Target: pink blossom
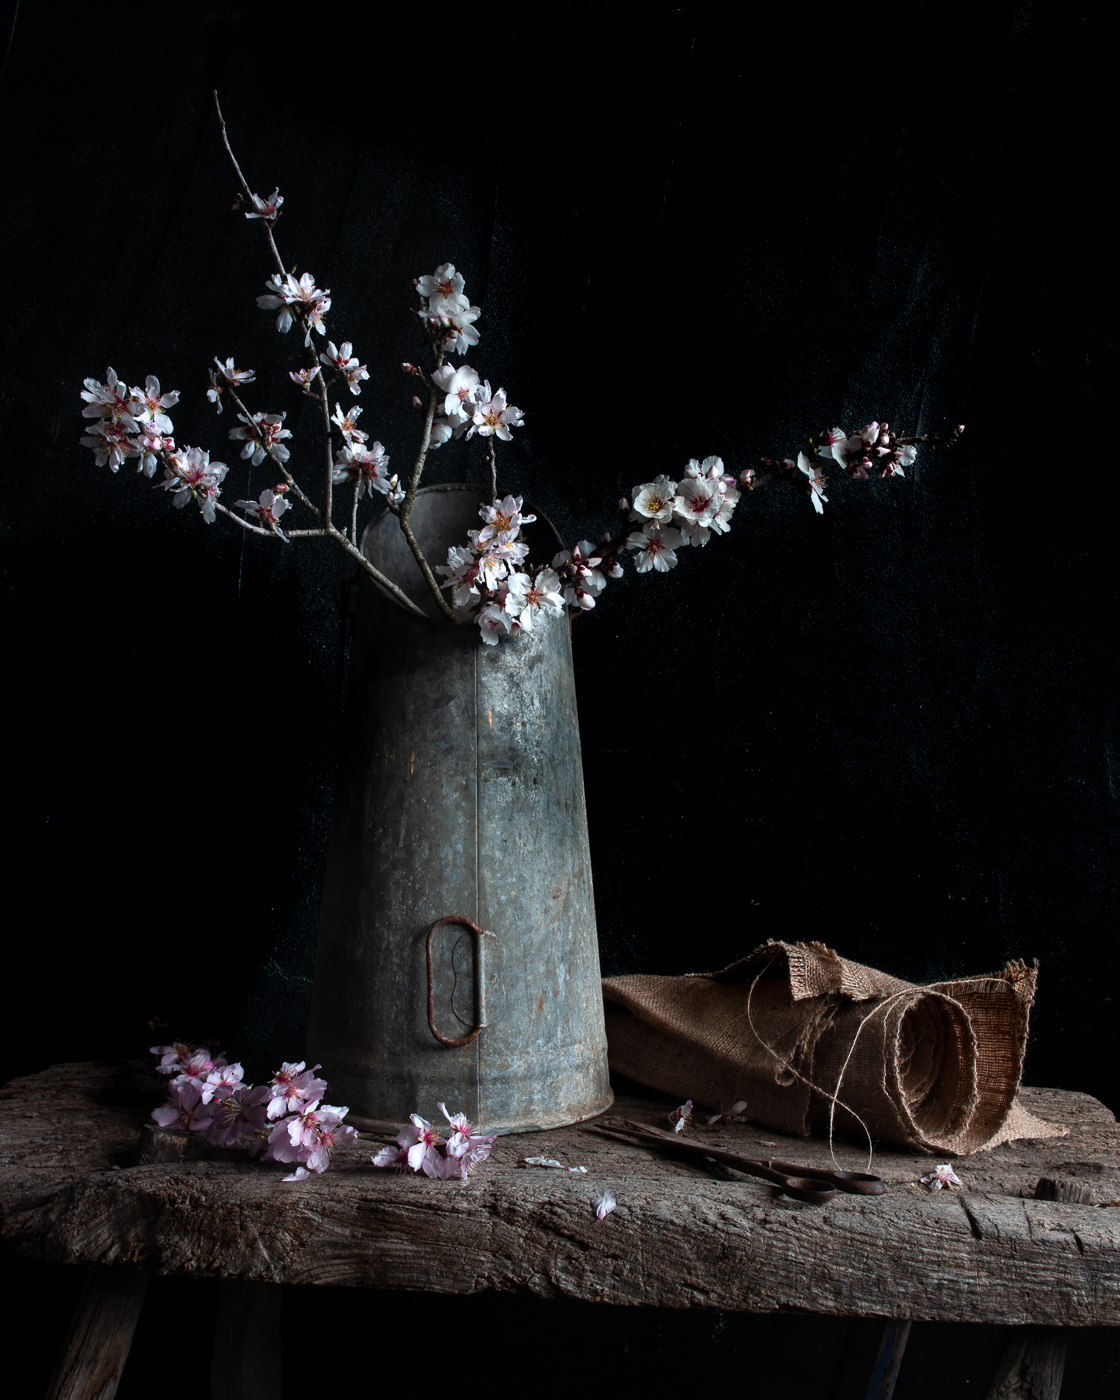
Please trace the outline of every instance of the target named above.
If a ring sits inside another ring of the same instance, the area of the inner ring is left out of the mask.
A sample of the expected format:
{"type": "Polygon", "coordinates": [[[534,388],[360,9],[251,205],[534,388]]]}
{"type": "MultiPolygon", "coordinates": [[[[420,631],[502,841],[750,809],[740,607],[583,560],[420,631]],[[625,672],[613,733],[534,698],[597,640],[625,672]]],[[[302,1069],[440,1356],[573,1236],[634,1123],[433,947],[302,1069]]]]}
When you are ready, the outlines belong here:
{"type": "Polygon", "coordinates": [[[207,1074],[201,1088],[201,1099],[203,1103],[209,1103],[215,1098],[232,1092],[241,1087],[244,1074],[243,1066],[239,1063],[213,1067],[207,1074]]]}
{"type": "Polygon", "coordinates": [[[495,1139],[494,1135],[478,1135],[469,1120],[460,1112],[453,1116],[449,1114],[444,1103],[440,1102],[437,1106],[447,1119],[454,1131],[446,1144],[445,1151],[446,1158],[455,1162],[459,1174],[464,1181],[474,1166],[488,1157],[495,1139]]]}
{"type": "Polygon", "coordinates": [[[236,1083],[226,1091],[214,1096],[212,1103],[212,1116],[206,1131],[207,1140],[216,1146],[235,1146],[244,1135],[256,1136],[265,1132],[268,1126],[266,1111],[268,1086],[252,1086],[236,1083]]]}
{"type": "Polygon", "coordinates": [[[170,1097],[167,1103],[152,1111],[151,1118],[161,1127],[171,1130],[205,1131],[213,1111],[210,1106],[201,1104],[201,1091],[195,1083],[174,1081],[170,1087],[170,1097]]]}
{"type": "Polygon", "coordinates": [[[278,189],[274,189],[272,195],[265,199],[254,193],[252,196],[253,210],[245,213],[247,219],[261,218],[270,221],[275,219],[284,200],[280,195],[278,189]]]}
{"type": "Polygon", "coordinates": [[[371,1159],[374,1166],[381,1168],[393,1168],[400,1172],[410,1170],[408,1162],[408,1151],[406,1147],[400,1144],[399,1137],[397,1146],[386,1145],[371,1159]]]}
{"type": "Polygon", "coordinates": [[[307,1104],[320,1101],[328,1086],[326,1081],[316,1077],[315,1072],[321,1067],[317,1065],[311,1070],[307,1070],[304,1062],[293,1063],[285,1061],[267,1086],[269,1091],[268,1119],[277,1119],[286,1113],[299,1112],[307,1104]]]}
{"type": "Polygon", "coordinates": [[[355,1143],[357,1139],[356,1129],[341,1123],[349,1109],[319,1104],[315,1102],[306,1107],[302,1113],[282,1120],[271,1132],[265,1159],[283,1162],[300,1162],[319,1174],[326,1170],[332,1153],[338,1145],[355,1143]]]}
{"type": "Polygon", "coordinates": [[[442,1159],[438,1149],[444,1145],[444,1140],[428,1121],[415,1114],[410,1115],[412,1127],[403,1129],[397,1140],[405,1147],[405,1137],[412,1135],[412,1140],[407,1145],[407,1159],[409,1167],[414,1171],[422,1170],[430,1177],[436,1177],[440,1175],[439,1163],[442,1159]]]}
{"type": "Polygon", "coordinates": [[[179,1067],[186,1062],[194,1051],[194,1046],[179,1041],[169,1045],[150,1047],[150,1053],[161,1056],[160,1064],[156,1068],[157,1073],[168,1075],[175,1073],[179,1067]]]}

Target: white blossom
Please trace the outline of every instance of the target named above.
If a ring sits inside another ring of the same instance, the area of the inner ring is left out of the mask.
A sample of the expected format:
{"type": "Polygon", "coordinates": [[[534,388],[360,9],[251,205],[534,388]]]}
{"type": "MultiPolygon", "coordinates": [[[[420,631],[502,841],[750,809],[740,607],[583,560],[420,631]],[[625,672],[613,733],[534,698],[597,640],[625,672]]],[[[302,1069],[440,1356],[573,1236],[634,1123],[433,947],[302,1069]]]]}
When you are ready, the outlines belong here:
{"type": "Polygon", "coordinates": [[[509,634],[511,627],[511,618],[498,604],[489,604],[479,615],[478,622],[484,642],[490,645],[496,645],[502,633],[509,634]]]}
{"type": "Polygon", "coordinates": [[[963,1183],[954,1171],[951,1164],[943,1164],[935,1167],[933,1171],[920,1179],[921,1184],[925,1186],[931,1192],[939,1192],[943,1186],[963,1186],[963,1183]]]}
{"type": "Polygon", "coordinates": [[[630,533],[626,546],[637,551],[636,560],[638,572],[646,572],[652,569],[665,573],[678,562],[675,550],[683,545],[683,537],[680,531],[671,527],[665,528],[655,519],[647,522],[642,531],[630,533]]]}
{"type": "Polygon", "coordinates": [[[352,406],[347,413],[343,414],[341,405],[337,403],[332,421],[339,430],[345,440],[349,442],[365,442],[368,438],[368,434],[356,428],[356,421],[363,411],[362,406],[352,406]]]}
{"type": "Polygon", "coordinates": [[[352,393],[356,395],[361,394],[360,381],[369,378],[368,367],[359,364],[357,357],[353,356],[351,342],[343,342],[338,350],[332,341],[328,341],[327,353],[321,353],[319,357],[322,364],[337,369],[343,374],[352,393]]]}
{"type": "Polygon", "coordinates": [[[448,576],[441,587],[454,589],[452,596],[455,606],[466,609],[482,598],[478,582],[479,564],[475,552],[467,547],[455,545],[448,550],[448,564],[435,566],[436,572],[448,576]]]}
{"type": "Polygon", "coordinates": [[[274,531],[281,539],[287,542],[287,538],[277,524],[279,516],[291,508],[283,493],[279,494],[269,488],[261,492],[258,502],[239,500],[234,505],[244,509],[257,520],[259,524],[274,531]]]}
{"type": "Polygon", "coordinates": [[[245,213],[247,219],[261,218],[270,221],[275,219],[284,200],[277,188],[266,200],[256,194],[252,194],[253,210],[245,213]]]}
{"type": "Polygon", "coordinates": [[[432,380],[445,394],[442,410],[443,414],[454,423],[469,422],[473,414],[473,396],[479,385],[479,375],[472,367],[464,365],[457,368],[446,364],[432,373],[432,380]]]}
{"type": "Polygon", "coordinates": [[[417,280],[417,288],[421,295],[427,299],[429,313],[438,316],[450,316],[469,309],[469,300],[464,294],[465,283],[461,274],[457,273],[453,264],[445,263],[436,268],[435,275],[426,275],[417,280]]]}
{"type": "Polygon", "coordinates": [[[377,489],[385,495],[388,478],[387,465],[390,459],[380,442],[376,441],[367,447],[357,442],[343,444],[337,451],[332,476],[332,484],[342,484],[348,481],[357,482],[359,500],[371,489],[377,489]]]}
{"type": "Polygon", "coordinates": [[[482,436],[495,435],[505,441],[513,440],[509,427],[521,426],[523,421],[522,411],[514,406],[507,406],[505,391],[500,388],[492,396],[488,380],[477,391],[471,427],[466,435],[470,437],[477,433],[482,436]]]}
{"type": "Polygon", "coordinates": [[[92,426],[89,433],[80,439],[81,444],[90,448],[95,452],[95,462],[97,466],[108,465],[115,474],[124,460],[131,456],[139,455],[140,450],[135,439],[130,433],[125,421],[106,418],[92,426]]]}
{"type": "Polygon", "coordinates": [[[156,485],[172,492],[172,505],[181,509],[192,498],[197,500],[204,519],[212,524],[216,517],[215,504],[221,493],[219,485],[229,470],[225,463],[210,462],[208,450],[186,446],[180,453],[172,454],[166,459],[164,480],[156,485]]]}
{"type": "Polygon", "coordinates": [[[670,480],[665,475],[659,475],[654,482],[635,487],[632,493],[633,505],[630,515],[630,520],[635,521],[648,519],[660,521],[667,524],[673,519],[673,503],[677,490],[677,483],[670,480]]]}
{"type": "Polygon", "coordinates": [[[146,387],[142,390],[133,386],[131,393],[134,401],[141,405],[141,412],[134,414],[138,422],[152,425],[160,434],[171,434],[175,430],[172,421],[165,411],[179,402],[179,391],[171,391],[162,395],[159,381],[154,375],[146,377],[146,387]]]}
{"type": "Polygon", "coordinates": [[[231,440],[245,439],[245,445],[241,452],[242,459],[251,458],[252,465],[259,465],[267,454],[281,464],[287,461],[290,455],[282,440],[292,438],[292,433],[281,426],[287,413],[275,414],[256,413],[249,418],[239,413],[242,426],[230,429],[229,436],[231,440]]]}
{"type": "Polygon", "coordinates": [[[523,498],[519,496],[507,495],[502,501],[480,507],[480,515],[485,523],[483,529],[477,533],[477,542],[480,547],[495,538],[505,535],[512,539],[523,524],[531,523],[536,520],[536,516],[522,514],[523,498]]]}
{"type": "Polygon", "coordinates": [[[510,575],[507,609],[526,631],[531,631],[540,616],[560,616],[563,611],[564,605],[559,576],[550,568],[545,568],[533,578],[526,574],[518,572],[510,575]]]}
{"type": "Polygon", "coordinates": [[[823,514],[823,505],[828,499],[824,494],[825,479],[822,471],[814,465],[804,452],[800,452],[797,461],[798,468],[808,479],[812,504],[817,513],[823,514]]]}

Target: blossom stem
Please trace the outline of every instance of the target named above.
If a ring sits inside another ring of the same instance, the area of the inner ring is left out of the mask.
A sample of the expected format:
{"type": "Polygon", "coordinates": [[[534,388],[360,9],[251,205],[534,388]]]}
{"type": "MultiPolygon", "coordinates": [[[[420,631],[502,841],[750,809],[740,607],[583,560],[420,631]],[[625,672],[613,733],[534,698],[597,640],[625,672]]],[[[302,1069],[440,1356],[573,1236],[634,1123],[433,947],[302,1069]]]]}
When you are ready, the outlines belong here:
{"type": "Polygon", "coordinates": [[[487,440],[488,457],[490,473],[490,488],[492,505],[498,501],[496,481],[496,459],[494,443],[494,436],[492,433],[487,440]]]}
{"type": "MultiPolygon", "coordinates": [[[[290,538],[312,535],[328,536],[355,559],[368,574],[385,588],[410,613],[422,617],[428,616],[402,589],[373,565],[364,555],[308,498],[282,463],[276,463],[285,481],[297,497],[315,516],[321,523],[322,529],[307,531],[292,530],[286,532],[290,538]]],[[[434,592],[435,582],[416,544],[413,549],[434,592]]],[[[238,410],[248,421],[252,421],[243,403],[231,387],[229,391],[238,410]]],[[[440,605],[449,612],[442,596],[437,595],[440,605]]],[[[451,614],[451,621],[460,621],[451,614]]],[[[273,534],[260,529],[260,533],[273,534]]],[[[260,527],[248,527],[256,531],[260,527]]]]}
{"type": "Polygon", "coordinates": [[[359,496],[359,481],[357,478],[354,483],[351,516],[350,537],[353,544],[357,547],[357,520],[359,496]]]}
{"type": "MultiPolygon", "coordinates": [[[[218,98],[218,93],[214,89],[213,98],[223,143],[235,170],[250,208],[254,207],[253,195],[234,155],[228,138],[227,131],[218,98]]],[[[277,271],[282,278],[286,271],[277,249],[271,229],[271,220],[263,217],[260,221],[265,233],[277,271]]]]}
{"type": "MultiPolygon", "coordinates": [[[[325,439],[325,508],[324,512],[327,522],[331,521],[333,513],[333,480],[334,466],[332,454],[330,403],[324,375],[320,374],[316,380],[323,419],[325,439]]],[[[315,353],[313,348],[310,352],[312,363],[316,363],[315,353]]]]}

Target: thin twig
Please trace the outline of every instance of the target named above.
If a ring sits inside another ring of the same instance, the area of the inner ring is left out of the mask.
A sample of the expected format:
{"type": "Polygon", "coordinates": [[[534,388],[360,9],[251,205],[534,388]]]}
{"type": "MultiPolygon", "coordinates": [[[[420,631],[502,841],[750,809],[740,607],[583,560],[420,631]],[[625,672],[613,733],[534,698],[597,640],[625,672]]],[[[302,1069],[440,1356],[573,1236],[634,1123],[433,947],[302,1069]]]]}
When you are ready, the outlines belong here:
{"type": "Polygon", "coordinates": [[[354,482],[354,489],[352,505],[350,535],[352,543],[357,547],[357,533],[356,533],[358,509],[360,479],[356,478],[354,482]]]}
{"type": "Polygon", "coordinates": [[[494,443],[494,437],[492,433],[487,440],[488,457],[490,473],[490,482],[491,498],[492,504],[496,503],[498,498],[497,494],[496,477],[496,457],[494,443]]]}
{"type": "MultiPolygon", "coordinates": [[[[222,140],[249,204],[251,208],[255,208],[253,194],[232,151],[218,98],[218,93],[214,89],[213,94],[214,105],[219,123],[222,140]]],[[[271,220],[262,218],[260,222],[263,228],[278,272],[281,277],[286,276],[286,270],[278,252],[271,229],[271,220]]]]}

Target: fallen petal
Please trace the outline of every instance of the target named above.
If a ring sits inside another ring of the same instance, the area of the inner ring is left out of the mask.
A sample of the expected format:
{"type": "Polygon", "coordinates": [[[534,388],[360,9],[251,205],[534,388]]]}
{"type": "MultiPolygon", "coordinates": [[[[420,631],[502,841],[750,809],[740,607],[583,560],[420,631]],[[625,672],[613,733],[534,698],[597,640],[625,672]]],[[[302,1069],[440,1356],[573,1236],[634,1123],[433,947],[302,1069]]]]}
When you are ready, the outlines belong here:
{"type": "Polygon", "coordinates": [[[604,1188],[604,1190],[592,1197],[592,1204],[595,1210],[597,1218],[600,1222],[616,1207],[617,1203],[614,1193],[610,1188],[604,1188]]]}
{"type": "Polygon", "coordinates": [[[309,1171],[304,1167],[300,1165],[295,1172],[282,1178],[282,1182],[291,1183],[307,1180],[310,1175],[309,1171]]]}

